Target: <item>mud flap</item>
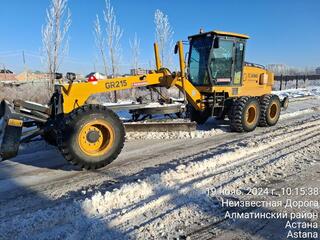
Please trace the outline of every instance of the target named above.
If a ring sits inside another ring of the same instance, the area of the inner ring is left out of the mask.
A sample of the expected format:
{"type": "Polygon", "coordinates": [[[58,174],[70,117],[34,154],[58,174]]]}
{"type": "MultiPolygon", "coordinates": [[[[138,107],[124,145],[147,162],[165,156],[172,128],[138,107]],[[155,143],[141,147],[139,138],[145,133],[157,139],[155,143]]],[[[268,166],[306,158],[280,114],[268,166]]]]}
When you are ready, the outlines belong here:
{"type": "Polygon", "coordinates": [[[2,161],[16,156],[19,148],[21,135],[22,134],[23,120],[15,114],[13,109],[9,105],[6,101],[2,101],[0,108],[0,161],[2,161]]]}

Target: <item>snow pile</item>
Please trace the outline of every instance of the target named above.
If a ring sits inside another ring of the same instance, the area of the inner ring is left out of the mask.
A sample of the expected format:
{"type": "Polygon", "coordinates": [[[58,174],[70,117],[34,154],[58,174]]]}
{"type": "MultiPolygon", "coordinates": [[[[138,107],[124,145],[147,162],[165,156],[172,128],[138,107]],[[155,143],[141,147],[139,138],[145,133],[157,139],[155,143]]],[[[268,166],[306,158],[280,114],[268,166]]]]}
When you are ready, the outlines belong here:
{"type": "Polygon", "coordinates": [[[183,106],[183,104],[179,103],[173,103],[167,104],[165,103],[161,104],[157,102],[150,102],[152,103],[148,103],[145,107],[146,108],[159,108],[163,107],[178,106],[183,106]]]}
{"type": "Polygon", "coordinates": [[[278,91],[274,91],[271,93],[278,95],[281,99],[285,97],[293,98],[297,98],[311,96],[320,96],[320,86],[310,86],[310,87],[295,89],[290,89],[278,91]]]}
{"type": "Polygon", "coordinates": [[[99,215],[104,214],[110,214],[112,209],[119,209],[127,207],[138,200],[139,201],[147,199],[152,193],[159,195],[154,199],[158,202],[168,199],[164,195],[160,199],[160,195],[167,193],[180,195],[182,193],[186,197],[185,201],[189,201],[191,197],[197,195],[195,198],[199,197],[198,195],[205,192],[205,187],[203,191],[195,192],[194,189],[200,189],[207,184],[211,180],[205,178],[212,174],[212,171],[215,171],[219,168],[238,159],[251,155],[278,143],[277,141],[268,144],[262,140],[261,143],[243,143],[243,146],[233,146],[228,152],[200,161],[187,164],[182,164],[173,169],[165,171],[160,174],[155,174],[148,177],[142,181],[132,184],[125,184],[119,189],[103,194],[98,192],[91,198],[86,200],[81,204],[87,214],[99,215]],[[193,182],[192,180],[198,180],[193,182]]]}
{"type": "MultiPolygon", "coordinates": [[[[110,214],[130,205],[136,202],[138,202],[150,196],[155,193],[151,184],[147,181],[143,182],[126,184],[122,187],[111,192],[107,192],[103,195],[98,191],[91,199],[87,199],[82,203],[82,207],[87,215],[94,215],[103,213],[106,214],[110,214]],[[139,189],[139,191],[136,190],[139,189]]],[[[154,176],[153,179],[157,178],[157,176],[154,176]]]]}
{"type": "Polygon", "coordinates": [[[313,108],[308,108],[306,109],[293,112],[289,113],[282,114],[280,115],[280,119],[283,120],[293,118],[300,115],[305,115],[313,113],[316,111],[320,111],[320,109],[315,107],[311,107],[313,108]]]}
{"type": "Polygon", "coordinates": [[[160,132],[127,132],[126,135],[126,139],[130,140],[137,139],[189,139],[202,138],[211,137],[226,132],[226,130],[222,129],[217,129],[213,128],[210,130],[198,130],[187,132],[189,131],[180,131],[160,132]]]}

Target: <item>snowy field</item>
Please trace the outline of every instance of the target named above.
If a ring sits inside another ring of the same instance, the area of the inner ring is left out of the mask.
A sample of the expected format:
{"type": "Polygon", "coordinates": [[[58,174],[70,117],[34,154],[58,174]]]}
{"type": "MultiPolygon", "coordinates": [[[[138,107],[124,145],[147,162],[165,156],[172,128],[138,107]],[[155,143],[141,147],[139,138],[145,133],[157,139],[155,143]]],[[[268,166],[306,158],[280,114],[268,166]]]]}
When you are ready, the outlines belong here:
{"type": "MultiPolygon", "coordinates": [[[[269,187],[279,191],[283,187],[319,187],[320,157],[320,87],[310,87],[303,89],[274,92],[281,97],[289,96],[290,100],[289,107],[282,115],[278,124],[271,128],[258,128],[252,133],[233,133],[229,131],[226,121],[217,121],[212,119],[192,133],[183,133],[179,132],[163,135],[152,133],[142,136],[128,136],[124,150],[116,160],[106,168],[94,171],[80,171],[66,163],[57,150],[41,141],[22,145],[19,156],[11,160],[0,163],[0,239],[242,239],[286,239],[288,230],[284,228],[288,219],[269,219],[265,220],[249,219],[229,219],[224,216],[230,208],[221,206],[222,199],[255,200],[260,197],[251,195],[227,196],[208,194],[208,190],[221,187],[227,191],[238,190],[245,194],[250,187],[269,187]]],[[[241,209],[241,211],[267,212],[269,211],[282,212],[283,208],[269,208],[241,209]]],[[[287,200],[278,194],[261,196],[265,200],[287,200]]],[[[317,200],[319,196],[299,197],[295,196],[299,200],[317,200]]],[[[289,213],[295,213],[298,209],[289,209],[289,213]]],[[[320,224],[319,219],[312,219],[315,223],[320,224]]],[[[310,211],[303,207],[302,211],[310,211]]],[[[311,211],[318,212],[318,208],[311,211]]]]}
{"type": "Polygon", "coordinates": [[[281,99],[284,97],[288,96],[290,98],[298,98],[312,96],[320,96],[320,86],[309,86],[305,88],[293,89],[291,89],[279,91],[273,91],[273,93],[278,95],[281,99]]]}

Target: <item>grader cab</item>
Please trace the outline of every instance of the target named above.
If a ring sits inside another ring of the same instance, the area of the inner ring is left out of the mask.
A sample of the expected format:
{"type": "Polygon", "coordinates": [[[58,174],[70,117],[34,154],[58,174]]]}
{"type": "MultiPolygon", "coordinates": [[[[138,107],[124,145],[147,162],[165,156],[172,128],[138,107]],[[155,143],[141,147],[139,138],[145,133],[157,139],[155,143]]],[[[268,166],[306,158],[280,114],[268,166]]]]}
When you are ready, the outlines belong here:
{"type": "MultiPolygon", "coordinates": [[[[273,74],[259,65],[244,62],[247,36],[240,34],[217,31],[212,31],[195,35],[189,37],[190,46],[187,65],[184,60],[183,41],[176,42],[175,53],[179,53],[180,72],[172,72],[166,68],[161,66],[157,44],[154,45],[156,65],[155,70],[143,75],[120,77],[109,79],[100,80],[90,77],[87,82],[74,82],[74,74],[67,74],[68,83],[58,82],[55,86],[55,90],[48,106],[16,99],[12,104],[5,100],[1,101],[0,112],[1,131],[0,144],[0,152],[2,160],[11,158],[17,155],[20,143],[27,142],[41,135],[49,143],[57,146],[67,161],[82,168],[91,169],[101,168],[114,160],[122,150],[125,139],[125,129],[123,123],[113,110],[130,109],[128,110],[143,109],[140,105],[116,105],[109,107],[98,104],[89,104],[88,99],[94,94],[143,87],[153,88],[158,87],[170,88],[174,86],[180,89],[184,94],[187,104],[186,108],[192,121],[202,124],[211,116],[222,119],[228,116],[231,130],[239,132],[252,131],[259,125],[264,127],[275,125],[279,119],[281,105],[287,106],[287,98],[282,104],[277,96],[271,94],[273,82],[273,74]],[[22,128],[27,129],[22,132],[22,128]]],[[[61,75],[57,74],[57,78],[61,78],[61,75]]]]}

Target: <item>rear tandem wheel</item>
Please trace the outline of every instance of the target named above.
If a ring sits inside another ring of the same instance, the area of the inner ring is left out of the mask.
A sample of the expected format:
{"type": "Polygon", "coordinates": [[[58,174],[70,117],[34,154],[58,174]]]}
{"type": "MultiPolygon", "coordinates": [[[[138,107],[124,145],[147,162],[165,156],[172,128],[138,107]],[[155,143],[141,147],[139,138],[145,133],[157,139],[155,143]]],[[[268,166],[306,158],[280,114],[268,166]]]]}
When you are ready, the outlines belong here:
{"type": "Polygon", "coordinates": [[[280,115],[281,107],[281,103],[279,98],[277,95],[267,94],[262,96],[260,100],[261,106],[261,114],[259,124],[262,127],[273,126],[278,122],[280,115]]]}
{"type": "Polygon", "coordinates": [[[229,113],[230,127],[232,131],[241,132],[248,132],[252,131],[256,128],[260,118],[260,106],[259,102],[256,98],[252,97],[240,97],[234,101],[229,113]]]}

